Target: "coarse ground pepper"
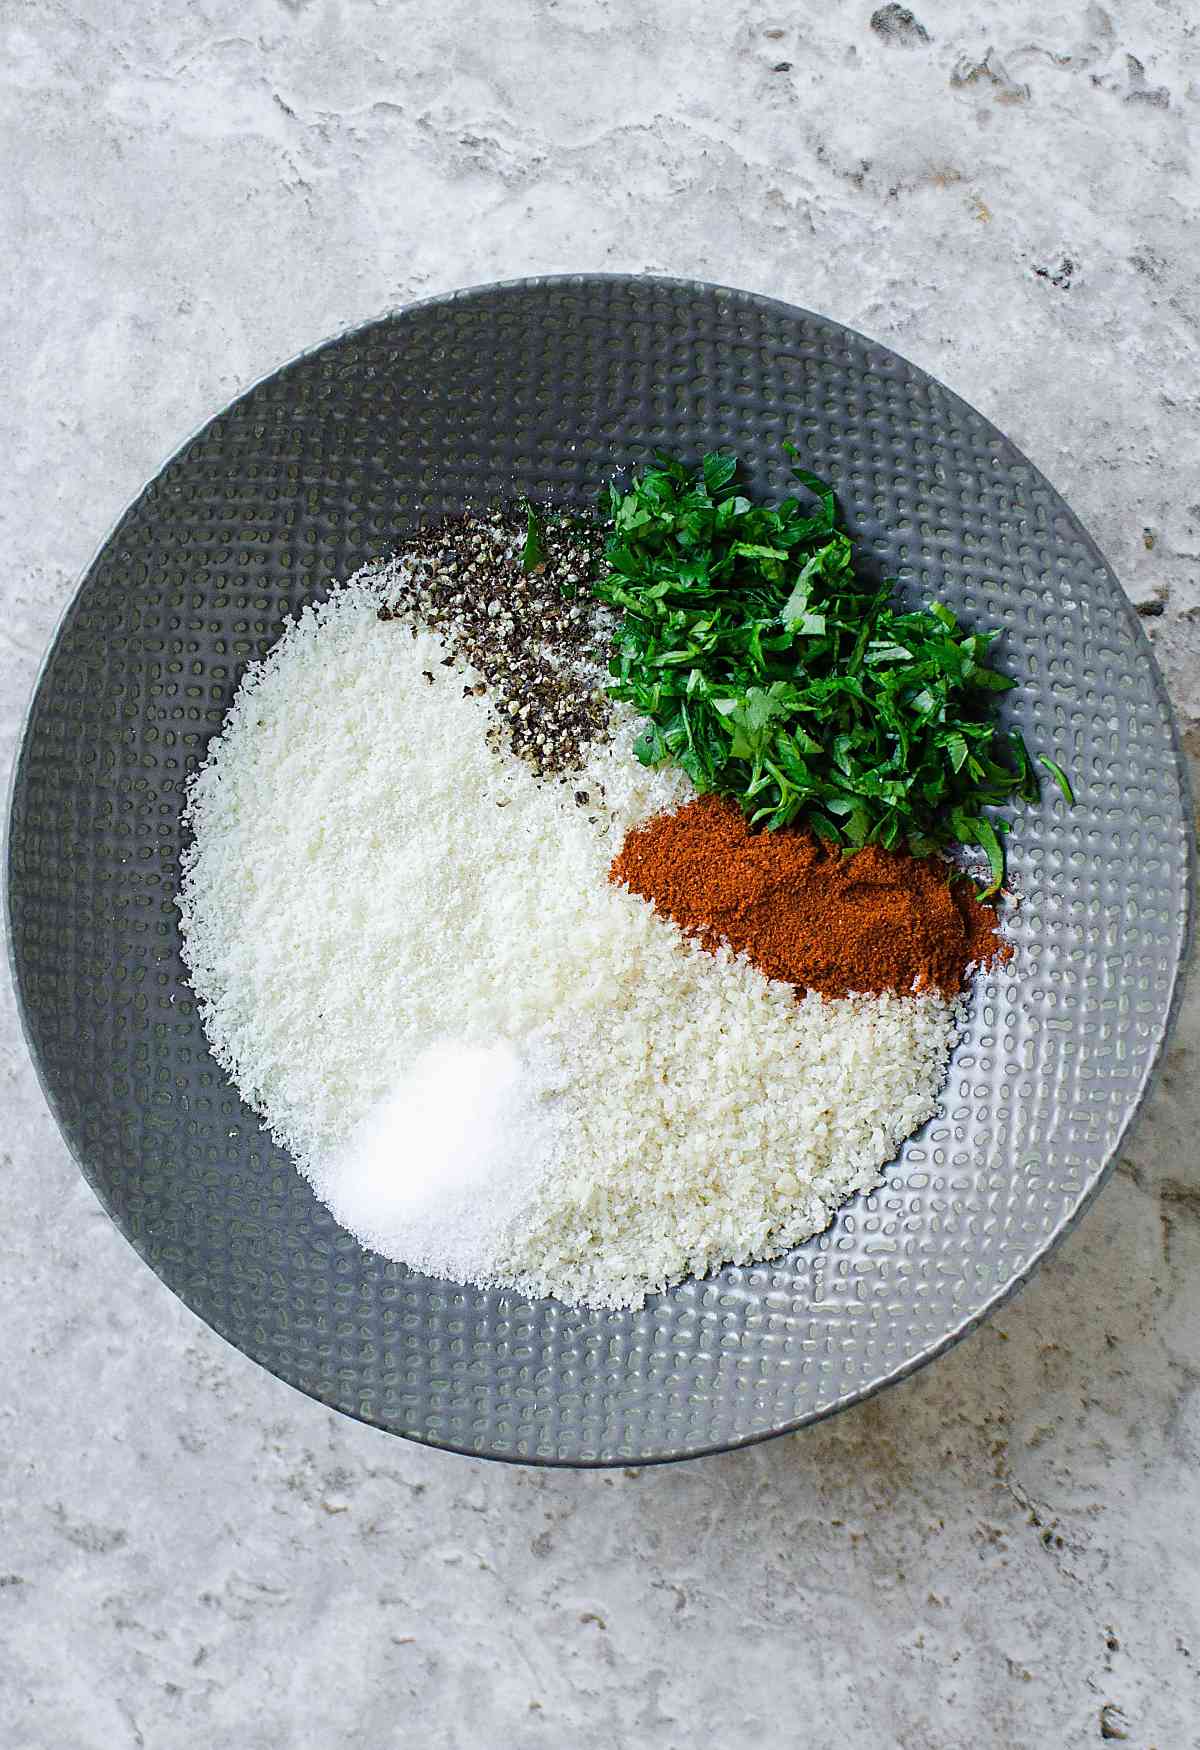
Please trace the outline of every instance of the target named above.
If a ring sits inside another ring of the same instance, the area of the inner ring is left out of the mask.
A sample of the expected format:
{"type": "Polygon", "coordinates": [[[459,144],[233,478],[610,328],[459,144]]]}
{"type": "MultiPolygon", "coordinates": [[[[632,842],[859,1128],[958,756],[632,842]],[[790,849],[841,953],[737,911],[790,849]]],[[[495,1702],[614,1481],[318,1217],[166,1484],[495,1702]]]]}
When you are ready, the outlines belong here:
{"type": "Polygon", "coordinates": [[[528,571],[522,562],[527,530],[525,513],[513,508],[450,517],[412,532],[396,552],[397,570],[392,597],[379,611],[379,619],[429,627],[443,635],[454,659],[469,664],[481,678],[472,690],[487,699],[493,713],[492,732],[541,778],[563,778],[584,768],[592,744],[607,733],[612,708],[605,689],[611,615],[591,600],[590,589],[603,542],[596,526],[585,519],[547,512],[541,525],[542,562],[528,571]]]}
{"type": "Polygon", "coordinates": [[[972,883],[939,858],[920,858],[871,846],[847,856],[803,830],[751,831],[739,806],[726,799],[705,795],[673,813],[659,815],[629,832],[610,869],[610,881],[629,886],[712,952],[724,943],[745,954],[766,976],[829,996],[936,989],[949,999],[961,993],[970,966],[1008,960],[1014,950],[996,934],[996,911],[976,898],[972,883]]]}

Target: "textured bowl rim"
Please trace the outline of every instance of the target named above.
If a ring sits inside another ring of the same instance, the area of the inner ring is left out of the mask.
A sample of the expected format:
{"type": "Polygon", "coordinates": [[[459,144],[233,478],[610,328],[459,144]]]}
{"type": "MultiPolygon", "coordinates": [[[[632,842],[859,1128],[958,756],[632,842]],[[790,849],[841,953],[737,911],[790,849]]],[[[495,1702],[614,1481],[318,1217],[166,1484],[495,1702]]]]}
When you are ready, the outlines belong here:
{"type": "Polygon", "coordinates": [[[299,1385],[241,1347],[198,1312],[140,1248],[116,1214],[101,1179],[70,1140],[34,1042],[18,969],[11,893],[14,808],[34,716],[53,657],[96,564],[145,491],[223,413],[290,367],[381,325],[431,307],[452,305],[501,292],[594,285],[648,286],[728,299],[798,319],[810,319],[890,354],[934,384],[949,401],[983,423],[1044,483],[1052,498],[1078,528],[1089,555],[1114,580],[1117,604],[1147,663],[1153,690],[1167,717],[1181,804],[1189,821],[1194,812],[1190,775],[1175,713],[1152,644],[1112,565],[1051,481],[993,422],[930,372],[890,346],[831,318],[776,297],[687,276],[581,271],[481,282],[408,301],[349,325],[273,365],[205,415],[120,510],[82,568],[48,638],[23,713],[8,778],[0,845],[0,880],[6,953],[21,1031],[41,1092],[69,1153],[111,1222],[141,1261],[188,1312],[228,1346],[303,1397],[376,1430],[439,1451],[495,1463],[564,1470],[640,1469],[740,1451],[801,1430],[866,1401],[919,1371],[960,1342],[1020,1291],[1081,1219],[1110,1177],[1157,1084],[1180,1009],[1195,940],[1198,854],[1195,834],[1188,831],[1183,932],[1179,957],[1171,976],[1171,994],[1158,1046],[1105,1163],[1085,1185],[1075,1203],[1043,1239],[1032,1256],[981,1305],[904,1363],[832,1402],[772,1428],[706,1446],[639,1457],[563,1458],[476,1449],[397,1430],[299,1385]]]}

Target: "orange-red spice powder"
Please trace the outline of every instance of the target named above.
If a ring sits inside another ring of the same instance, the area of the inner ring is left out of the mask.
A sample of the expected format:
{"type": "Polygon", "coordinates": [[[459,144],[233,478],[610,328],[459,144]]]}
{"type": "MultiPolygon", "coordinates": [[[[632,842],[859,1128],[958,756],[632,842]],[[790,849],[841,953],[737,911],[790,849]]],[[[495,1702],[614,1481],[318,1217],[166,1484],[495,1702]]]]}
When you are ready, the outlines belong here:
{"type": "Polygon", "coordinates": [[[970,880],[960,877],[940,858],[920,858],[871,846],[847,856],[802,830],[751,831],[740,808],[726,799],[706,795],[669,814],[659,815],[629,832],[610,869],[610,880],[642,896],[711,952],[725,943],[746,955],[766,976],[829,996],[936,989],[948,998],[961,992],[970,966],[1008,960],[1013,949],[996,934],[996,910],[978,900],[970,880]]]}

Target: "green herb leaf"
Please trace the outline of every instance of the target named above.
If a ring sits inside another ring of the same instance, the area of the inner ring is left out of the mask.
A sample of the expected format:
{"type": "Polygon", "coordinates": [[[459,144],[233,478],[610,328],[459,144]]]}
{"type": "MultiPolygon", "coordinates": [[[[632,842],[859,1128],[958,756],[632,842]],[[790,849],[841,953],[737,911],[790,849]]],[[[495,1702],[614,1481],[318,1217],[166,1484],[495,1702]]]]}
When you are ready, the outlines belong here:
{"type": "Polygon", "coordinates": [[[522,553],[522,570],[531,571],[547,562],[539,520],[532,504],[526,503],[527,524],[526,537],[522,553]]]}
{"type": "Polygon", "coordinates": [[[975,821],[976,833],[974,842],[981,845],[988,857],[991,876],[990,884],[980,893],[980,898],[985,899],[992,897],[1000,888],[1003,882],[1005,862],[1004,853],[992,823],[982,816],[975,821]]]}
{"type": "Polygon", "coordinates": [[[737,469],[737,458],[733,456],[723,456],[715,452],[705,456],[702,464],[704,484],[709,494],[714,496],[733,479],[737,469]]]}
{"type": "Polygon", "coordinates": [[[1048,770],[1061,791],[1068,805],[1073,806],[1075,802],[1075,797],[1072,786],[1063,770],[1055,761],[1044,755],[1038,755],[1039,762],[1048,770]]]}

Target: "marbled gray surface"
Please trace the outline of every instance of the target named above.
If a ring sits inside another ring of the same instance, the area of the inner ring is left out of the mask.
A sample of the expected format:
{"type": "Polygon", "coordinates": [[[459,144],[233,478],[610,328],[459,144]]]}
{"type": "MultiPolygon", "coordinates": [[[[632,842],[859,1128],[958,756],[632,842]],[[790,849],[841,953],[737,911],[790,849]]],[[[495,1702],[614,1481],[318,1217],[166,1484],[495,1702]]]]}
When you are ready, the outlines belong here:
{"type": "MultiPolygon", "coordinates": [[[[1200,1746],[1200,1090],[1200,997],[1193,991],[1152,1108],[1097,1207],[1016,1303],[932,1369],[829,1425],[740,1455],[643,1473],[545,1474],[429,1453],[333,1416],[264,1375],[199,1325],[137,1261],[81,1183],[42,1104],[8,999],[0,1017],[0,1179],[7,1215],[0,1284],[7,1364],[0,1436],[0,1742],[14,1750],[239,1750],[416,1743],[433,1750],[722,1742],[737,1746],[1074,1747],[1109,1739],[1160,1750],[1200,1746]]],[[[109,523],[178,441],[226,399],[295,350],[409,297],[498,277],[583,268],[661,270],[741,284],[822,310],[881,338],[947,381],[1024,447],[1089,524],[1147,618],[1193,753],[1200,752],[1200,275],[1194,128],[1200,94],[1199,36],[1183,0],[993,8],[916,0],[915,13],[856,4],[697,10],[676,0],[448,0],[434,8],[359,0],[7,1],[0,10],[3,141],[0,414],[3,430],[0,729],[7,758],[41,652],[75,578],[109,523]]]]}

